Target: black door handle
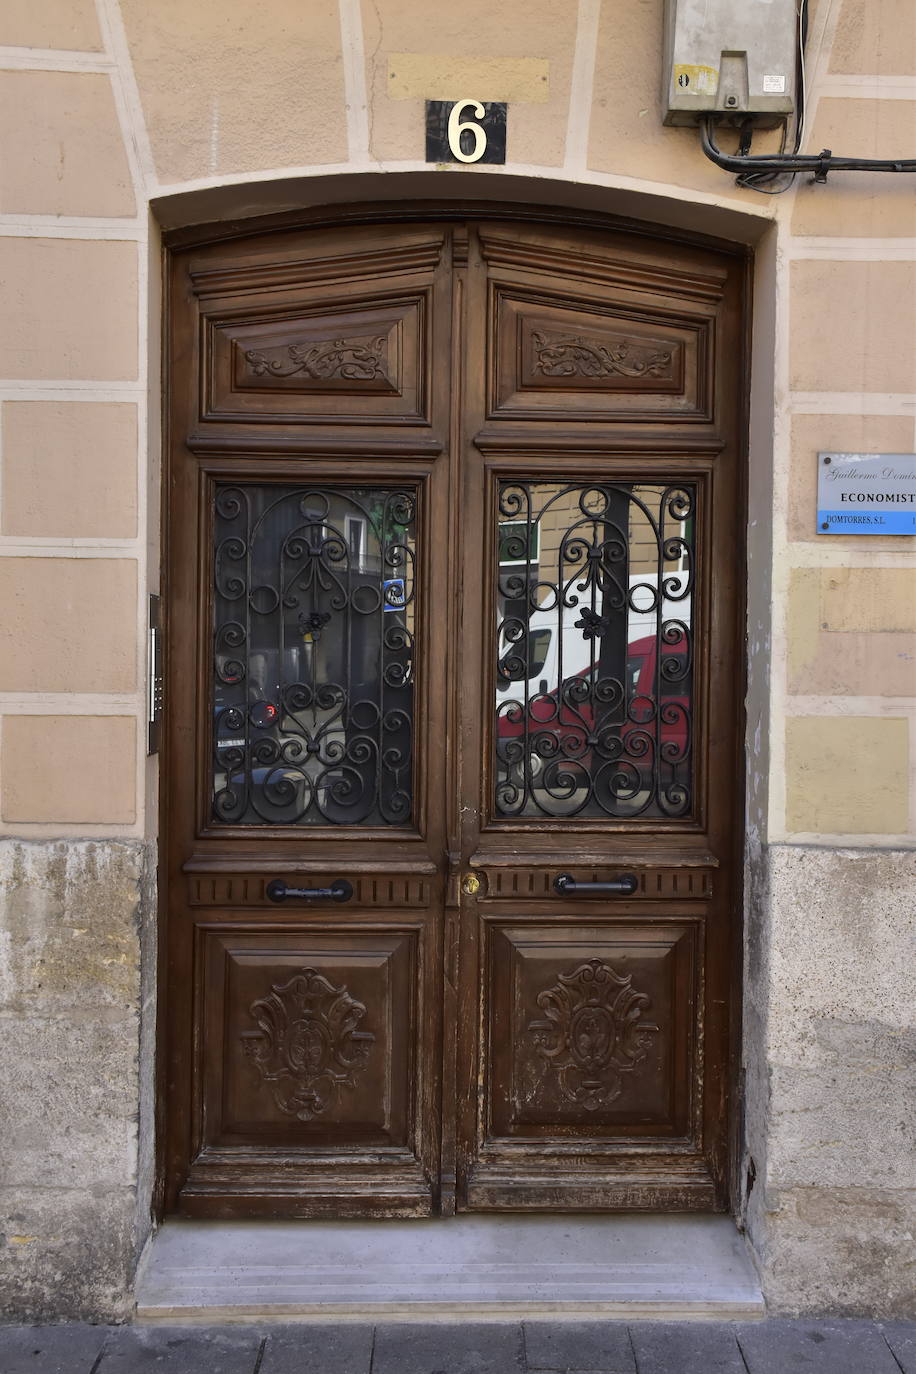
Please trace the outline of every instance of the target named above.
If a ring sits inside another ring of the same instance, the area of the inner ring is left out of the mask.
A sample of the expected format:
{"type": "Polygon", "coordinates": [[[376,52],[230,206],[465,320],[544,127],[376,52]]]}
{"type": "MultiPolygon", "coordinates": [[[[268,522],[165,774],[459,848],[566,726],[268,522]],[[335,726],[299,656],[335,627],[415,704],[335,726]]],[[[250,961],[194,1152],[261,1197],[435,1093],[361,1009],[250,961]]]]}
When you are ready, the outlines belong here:
{"type": "Polygon", "coordinates": [[[636,876],[632,874],[622,874],[619,878],[603,882],[579,882],[569,874],[564,873],[557,876],[553,885],[558,895],[601,894],[631,895],[637,890],[638,884],[636,876]]]}
{"type": "Polygon", "coordinates": [[[298,900],[328,900],[336,902],[345,902],[350,900],[353,894],[352,884],[347,879],[335,879],[330,887],[318,888],[310,888],[288,887],[284,880],[278,878],[270,881],[266,887],[266,895],[272,902],[281,903],[289,899],[298,900]]]}

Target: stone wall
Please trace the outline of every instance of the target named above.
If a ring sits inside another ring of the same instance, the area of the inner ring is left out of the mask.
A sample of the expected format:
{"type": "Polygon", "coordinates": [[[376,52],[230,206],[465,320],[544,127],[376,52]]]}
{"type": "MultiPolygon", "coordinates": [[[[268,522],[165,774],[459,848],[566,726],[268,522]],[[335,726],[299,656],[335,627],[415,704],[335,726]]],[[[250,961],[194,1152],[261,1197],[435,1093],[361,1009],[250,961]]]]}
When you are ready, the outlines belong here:
{"type": "Polygon", "coordinates": [[[0,1316],[36,1318],[88,1317],[121,1318],[128,1314],[133,1265],[149,1230],[149,1180],[137,1189],[148,1150],[141,1148],[139,1116],[141,1093],[149,1099],[152,1083],[142,1072],[138,983],[141,949],[148,942],[153,910],[149,853],[137,842],[5,842],[0,843],[0,1115],[4,1143],[0,1156],[0,1316]]]}
{"type": "Polygon", "coordinates": [[[886,1316],[913,1310],[916,1290],[916,1006],[902,969],[913,967],[916,944],[912,916],[916,854],[910,851],[777,846],[768,850],[766,879],[757,890],[750,922],[764,920],[767,928],[754,943],[752,979],[767,994],[749,1003],[758,1048],[755,1077],[756,1112],[749,1135],[756,1180],[748,1198],[747,1217],[769,1306],[782,1312],[829,1311],[886,1316]]]}

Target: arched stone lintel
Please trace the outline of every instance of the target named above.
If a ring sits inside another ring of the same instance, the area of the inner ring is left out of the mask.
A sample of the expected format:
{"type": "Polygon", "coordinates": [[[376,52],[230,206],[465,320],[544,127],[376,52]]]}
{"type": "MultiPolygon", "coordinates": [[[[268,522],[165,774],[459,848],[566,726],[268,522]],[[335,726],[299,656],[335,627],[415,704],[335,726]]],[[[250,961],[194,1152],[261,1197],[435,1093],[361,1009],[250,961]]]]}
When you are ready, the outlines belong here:
{"type": "MultiPolygon", "coordinates": [[[[415,206],[424,201],[447,203],[455,210],[465,203],[479,215],[481,206],[495,202],[611,216],[644,223],[656,233],[665,228],[747,246],[756,245],[775,222],[772,206],[748,207],[718,203],[687,188],[653,183],[611,185],[606,179],[587,181],[509,172],[468,175],[434,169],[390,171],[381,168],[369,171],[339,171],[316,175],[267,176],[257,180],[238,180],[169,191],[151,199],[151,211],[163,231],[173,238],[175,231],[196,226],[253,220],[267,215],[291,215],[326,207],[353,205],[415,206]]],[[[728,180],[723,178],[723,191],[728,190],[728,180]]]]}

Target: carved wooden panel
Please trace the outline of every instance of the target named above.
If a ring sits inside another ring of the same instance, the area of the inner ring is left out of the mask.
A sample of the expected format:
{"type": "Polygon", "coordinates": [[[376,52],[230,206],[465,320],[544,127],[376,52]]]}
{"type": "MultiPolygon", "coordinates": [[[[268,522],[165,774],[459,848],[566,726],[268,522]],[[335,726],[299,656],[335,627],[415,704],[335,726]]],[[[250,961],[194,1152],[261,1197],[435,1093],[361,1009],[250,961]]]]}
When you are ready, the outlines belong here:
{"type": "Polygon", "coordinates": [[[492,356],[489,372],[490,417],[603,420],[656,414],[704,416],[707,408],[706,370],[709,345],[708,321],[636,301],[588,299],[571,291],[524,290],[519,287],[496,282],[490,292],[492,356]]]}
{"type": "Polygon", "coordinates": [[[373,291],[373,302],[326,298],[267,305],[255,302],[204,317],[205,390],[202,417],[207,420],[371,421],[375,423],[428,423],[428,394],[426,368],[430,292],[422,290],[380,296],[373,291]]]}
{"type": "MultiPolygon", "coordinates": [[[[263,906],[275,913],[276,905],[267,897],[266,888],[273,875],[240,874],[192,875],[187,878],[188,901],[191,906],[263,906]]],[[[430,900],[429,884],[423,879],[398,875],[390,876],[356,876],[351,877],[353,894],[348,907],[426,907],[430,900]]],[[[328,888],[340,875],[336,870],[325,873],[309,873],[307,886],[328,888]]],[[[326,914],[329,904],[334,910],[334,903],[326,903],[306,905],[305,910],[323,910],[326,914]]]]}
{"type": "Polygon", "coordinates": [[[488,225],[480,231],[481,254],[491,272],[536,275],[561,273],[571,280],[597,287],[608,294],[635,293],[698,303],[710,309],[723,300],[728,273],[724,264],[709,257],[671,253],[645,255],[640,240],[623,236],[612,239],[603,234],[575,234],[558,241],[557,236],[536,226],[516,226],[510,237],[488,225]]]}
{"type": "Polygon", "coordinates": [[[407,1146],[410,1138],[414,1099],[412,1042],[416,1033],[415,936],[404,932],[382,933],[350,929],[338,932],[287,929],[267,931],[205,931],[203,938],[203,979],[200,1024],[201,1063],[206,1065],[203,1145],[256,1144],[262,1147],[313,1148],[353,1145],[407,1146]]]}
{"type": "Polygon", "coordinates": [[[690,1093],[696,1074],[697,965],[696,928],[692,923],[575,925],[566,921],[532,925],[494,926],[490,931],[489,1127],[493,1136],[540,1137],[576,1132],[578,1137],[638,1136],[668,1139],[687,1134],[690,1093]]]}
{"type": "Polygon", "coordinates": [[[192,266],[188,274],[194,296],[201,298],[243,297],[263,291],[300,290],[329,283],[361,283],[366,290],[373,289],[380,280],[433,272],[441,261],[444,238],[441,232],[431,239],[426,232],[399,228],[381,245],[376,234],[359,227],[350,227],[348,232],[338,229],[310,234],[307,252],[285,253],[274,240],[267,252],[247,261],[224,262],[220,259],[192,266]]]}
{"type": "MultiPolygon", "coordinates": [[[[622,861],[614,866],[600,867],[577,864],[572,872],[569,866],[558,865],[553,868],[526,868],[523,864],[510,868],[495,868],[487,870],[487,897],[499,900],[516,900],[520,898],[557,900],[553,883],[561,873],[569,873],[577,882],[603,882],[620,876],[622,872],[633,873],[637,881],[637,888],[627,900],[708,900],[712,895],[712,873],[708,870],[683,868],[661,869],[641,869],[622,861]]],[[[599,893],[579,900],[608,900],[599,893]]]]}

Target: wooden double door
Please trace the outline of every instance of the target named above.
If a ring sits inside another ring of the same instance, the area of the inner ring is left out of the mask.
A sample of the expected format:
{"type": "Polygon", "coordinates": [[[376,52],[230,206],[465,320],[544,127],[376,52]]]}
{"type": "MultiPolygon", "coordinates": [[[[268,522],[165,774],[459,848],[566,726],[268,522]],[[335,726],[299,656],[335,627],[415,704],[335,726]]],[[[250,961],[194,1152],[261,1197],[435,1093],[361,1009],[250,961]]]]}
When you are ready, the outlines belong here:
{"type": "Polygon", "coordinates": [[[743,525],[740,455],[742,258],[625,228],[500,212],[474,219],[431,210],[423,219],[377,213],[174,238],[169,254],[164,923],[162,989],[165,1210],[204,1216],[417,1216],[473,1209],[709,1209],[728,1205],[730,1023],[736,1008],[736,856],[739,851],[740,580],[743,525]]]}

